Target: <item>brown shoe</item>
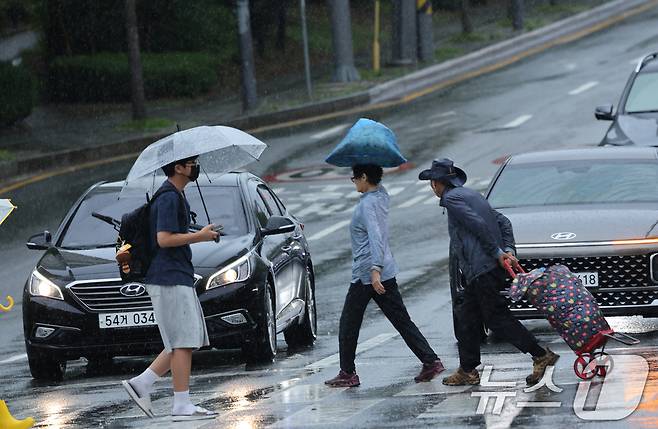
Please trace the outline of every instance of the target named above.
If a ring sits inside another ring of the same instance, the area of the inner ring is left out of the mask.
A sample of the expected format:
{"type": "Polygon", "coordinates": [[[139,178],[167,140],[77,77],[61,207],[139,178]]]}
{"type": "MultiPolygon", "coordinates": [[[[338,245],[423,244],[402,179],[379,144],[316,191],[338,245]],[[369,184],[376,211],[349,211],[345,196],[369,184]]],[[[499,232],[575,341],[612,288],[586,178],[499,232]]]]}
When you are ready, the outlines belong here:
{"type": "Polygon", "coordinates": [[[547,367],[555,364],[560,356],[552,351],[547,347],[545,355],[540,357],[533,357],[533,370],[532,374],[526,377],[526,381],[528,385],[533,385],[539,382],[543,377],[547,367]]]}
{"type": "Polygon", "coordinates": [[[443,379],[443,384],[451,386],[474,385],[478,385],[480,382],[479,372],[475,369],[470,372],[466,372],[460,367],[456,372],[449,376],[443,379]]]}
{"type": "Polygon", "coordinates": [[[439,374],[445,370],[445,369],[440,359],[433,362],[428,364],[424,364],[420,372],[414,379],[417,382],[429,382],[439,374]]]}

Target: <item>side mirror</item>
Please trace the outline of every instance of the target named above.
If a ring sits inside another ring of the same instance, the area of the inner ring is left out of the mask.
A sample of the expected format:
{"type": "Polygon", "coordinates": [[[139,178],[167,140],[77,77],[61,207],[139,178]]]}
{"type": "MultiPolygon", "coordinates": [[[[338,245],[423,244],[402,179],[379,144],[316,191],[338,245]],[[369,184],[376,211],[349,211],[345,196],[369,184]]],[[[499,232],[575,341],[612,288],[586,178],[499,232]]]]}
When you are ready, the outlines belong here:
{"type": "Polygon", "coordinates": [[[31,236],[28,240],[26,244],[27,248],[31,250],[45,250],[52,246],[51,242],[52,238],[50,231],[44,231],[44,232],[31,236]]]}
{"type": "Polygon", "coordinates": [[[261,233],[263,236],[290,233],[295,230],[296,226],[291,220],[285,217],[279,216],[271,216],[268,221],[266,227],[261,229],[261,233]]]}
{"type": "Polygon", "coordinates": [[[609,105],[604,105],[596,107],[595,112],[595,116],[597,120],[612,120],[614,119],[613,112],[613,105],[611,104],[607,104],[609,105]]]}

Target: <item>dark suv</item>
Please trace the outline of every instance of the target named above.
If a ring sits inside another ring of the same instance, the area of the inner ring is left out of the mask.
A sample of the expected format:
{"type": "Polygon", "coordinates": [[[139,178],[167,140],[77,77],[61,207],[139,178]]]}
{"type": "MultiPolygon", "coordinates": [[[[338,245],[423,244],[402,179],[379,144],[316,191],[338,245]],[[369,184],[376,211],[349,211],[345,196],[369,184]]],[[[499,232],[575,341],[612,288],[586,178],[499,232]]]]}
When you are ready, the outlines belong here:
{"type": "MultiPolygon", "coordinates": [[[[228,173],[201,187],[212,222],[224,226],[220,243],[209,242],[192,244],[197,291],[204,313],[211,344],[214,348],[241,347],[248,361],[271,361],[276,353],[276,334],[282,331],[289,346],[295,347],[312,345],[316,337],[316,314],[313,265],[301,223],[291,215],[270,188],[257,177],[247,173],[228,173]]],[[[92,216],[94,212],[117,219],[143,203],[143,198],[117,197],[122,183],[95,184],[73,205],[53,237],[47,232],[30,237],[28,248],[46,250],[27,280],[23,297],[24,335],[31,373],[35,379],[62,379],[67,361],[85,357],[92,363],[102,362],[115,356],[152,354],[161,351],[162,345],[150,299],[141,283],[122,283],[114,256],[117,233],[111,226],[92,216]]],[[[203,206],[196,188],[186,192],[192,211],[201,212],[203,206]]]]}
{"type": "Polygon", "coordinates": [[[606,120],[613,121],[599,145],[604,146],[608,145],[619,146],[629,145],[658,146],[658,52],[646,56],[640,60],[629,78],[623,91],[616,114],[613,114],[613,104],[596,107],[595,116],[598,120],[606,120]]]}

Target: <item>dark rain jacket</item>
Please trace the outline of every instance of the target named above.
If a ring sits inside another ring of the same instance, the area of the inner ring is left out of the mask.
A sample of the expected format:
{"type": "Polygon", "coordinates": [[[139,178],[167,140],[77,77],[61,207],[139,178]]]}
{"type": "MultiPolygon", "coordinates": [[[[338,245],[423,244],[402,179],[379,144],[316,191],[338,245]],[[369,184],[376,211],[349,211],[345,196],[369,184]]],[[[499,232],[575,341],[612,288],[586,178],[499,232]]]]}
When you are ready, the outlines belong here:
{"type": "Polygon", "coordinates": [[[448,214],[450,242],[451,248],[456,256],[468,285],[478,276],[494,269],[499,266],[498,259],[503,252],[516,252],[512,225],[508,218],[492,208],[484,197],[478,192],[465,187],[446,188],[441,200],[440,205],[446,208],[448,214]]]}

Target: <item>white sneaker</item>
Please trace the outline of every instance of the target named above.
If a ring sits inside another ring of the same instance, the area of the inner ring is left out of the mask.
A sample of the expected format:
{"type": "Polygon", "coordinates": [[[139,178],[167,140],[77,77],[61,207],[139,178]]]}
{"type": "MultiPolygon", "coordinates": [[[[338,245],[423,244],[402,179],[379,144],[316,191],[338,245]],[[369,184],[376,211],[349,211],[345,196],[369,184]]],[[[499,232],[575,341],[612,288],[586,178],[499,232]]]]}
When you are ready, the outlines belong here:
{"type": "Polygon", "coordinates": [[[172,415],[172,421],[175,422],[198,420],[215,419],[218,415],[216,412],[208,410],[198,406],[196,406],[194,411],[192,414],[180,415],[172,415]]]}
{"type": "Polygon", "coordinates": [[[131,398],[146,415],[151,418],[154,418],[154,414],[152,410],[150,395],[144,397],[140,397],[129,382],[126,380],[122,380],[122,384],[124,388],[127,392],[131,398]]]}

